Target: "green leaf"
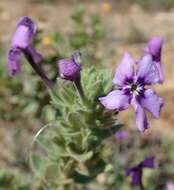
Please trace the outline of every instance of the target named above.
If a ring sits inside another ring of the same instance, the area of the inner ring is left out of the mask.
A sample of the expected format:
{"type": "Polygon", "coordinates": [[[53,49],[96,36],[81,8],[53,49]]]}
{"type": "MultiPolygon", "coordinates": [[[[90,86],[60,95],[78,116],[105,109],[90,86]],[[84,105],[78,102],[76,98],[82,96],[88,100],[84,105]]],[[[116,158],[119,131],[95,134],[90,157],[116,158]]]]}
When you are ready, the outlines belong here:
{"type": "Polygon", "coordinates": [[[101,129],[103,128],[96,128],[92,130],[95,132],[96,136],[100,138],[100,139],[104,139],[109,137],[116,133],[119,129],[120,130],[121,127],[122,129],[123,125],[121,124],[117,125],[116,125],[112,127],[101,129]]]}
{"type": "Polygon", "coordinates": [[[75,176],[73,177],[75,182],[85,184],[85,183],[89,183],[90,181],[94,179],[94,177],[92,176],[88,176],[81,174],[77,172],[73,175],[75,176]]]}
{"type": "Polygon", "coordinates": [[[54,104],[56,104],[56,105],[60,103],[58,102],[62,102],[61,98],[54,92],[53,91],[49,89],[49,93],[54,104]]]}
{"type": "Polygon", "coordinates": [[[1,170],[0,171],[0,187],[4,187],[5,188],[10,187],[14,179],[14,174],[12,174],[12,173],[7,171],[3,169],[1,170]]]}
{"type": "Polygon", "coordinates": [[[44,156],[39,156],[38,154],[34,153],[30,153],[30,164],[33,171],[40,177],[44,175],[44,171],[46,167],[48,161],[45,157],[44,159],[44,156]]]}
{"type": "Polygon", "coordinates": [[[38,141],[40,145],[41,145],[45,148],[49,150],[50,149],[52,148],[52,143],[50,138],[46,136],[41,135],[39,136],[38,136],[36,140],[38,141]]]}
{"type": "Polygon", "coordinates": [[[106,166],[106,162],[105,162],[101,159],[97,161],[96,164],[91,167],[89,165],[88,169],[90,174],[95,177],[99,174],[103,172],[105,170],[106,166]]]}
{"type": "Polygon", "coordinates": [[[45,173],[45,177],[47,181],[48,180],[50,183],[51,181],[54,182],[58,177],[58,169],[59,171],[58,166],[59,163],[55,163],[55,165],[53,162],[52,164],[47,166],[45,173]]]}
{"type": "Polygon", "coordinates": [[[79,162],[84,162],[88,160],[93,156],[93,152],[91,151],[84,153],[78,154],[72,151],[70,147],[65,148],[67,149],[67,151],[72,158],[79,162]]]}
{"type": "Polygon", "coordinates": [[[71,126],[75,129],[79,129],[78,130],[84,126],[85,125],[81,122],[81,118],[79,114],[77,113],[71,113],[68,115],[68,119],[70,126],[71,126]]]}

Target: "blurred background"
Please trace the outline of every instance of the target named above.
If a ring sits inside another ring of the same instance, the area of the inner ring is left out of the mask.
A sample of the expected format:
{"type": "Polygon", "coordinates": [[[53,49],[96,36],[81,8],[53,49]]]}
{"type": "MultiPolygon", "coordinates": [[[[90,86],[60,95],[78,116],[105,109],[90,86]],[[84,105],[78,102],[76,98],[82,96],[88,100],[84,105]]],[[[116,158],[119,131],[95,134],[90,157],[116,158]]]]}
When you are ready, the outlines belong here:
{"type": "MultiPolygon", "coordinates": [[[[38,31],[36,36],[33,42],[35,46],[46,57],[42,65],[49,76],[55,81],[56,74],[56,60],[70,56],[72,50],[77,49],[82,50],[84,61],[84,67],[108,68],[114,71],[119,63],[124,52],[127,51],[136,59],[142,54],[148,39],[154,36],[158,36],[165,39],[162,55],[162,63],[165,75],[165,84],[155,86],[159,95],[165,99],[165,104],[163,108],[159,119],[153,119],[149,114],[151,127],[144,135],[137,132],[134,120],[134,111],[130,109],[119,114],[119,122],[124,123],[130,134],[126,139],[122,148],[119,148],[120,157],[114,158],[120,160],[120,166],[130,164],[132,155],[137,160],[147,154],[157,155],[158,165],[157,169],[158,177],[155,181],[157,187],[164,188],[166,182],[174,179],[174,169],[172,169],[174,162],[173,141],[174,135],[173,131],[174,117],[172,112],[174,105],[174,24],[174,0],[113,0],[109,1],[97,0],[0,0],[0,107],[0,167],[3,172],[0,172],[0,188],[3,180],[11,179],[10,183],[13,183],[13,178],[4,177],[7,169],[14,169],[27,175],[31,172],[28,163],[27,154],[30,148],[31,142],[34,134],[47,122],[54,119],[55,111],[49,105],[49,98],[48,93],[40,80],[24,60],[22,67],[22,73],[13,79],[9,79],[6,64],[6,54],[11,37],[15,29],[16,23],[21,16],[29,16],[37,23],[38,31]],[[123,156],[127,158],[124,162],[121,161],[123,156]],[[138,151],[138,156],[134,155],[138,151]]],[[[118,142],[114,142],[113,146],[117,148],[121,146],[118,142]]]]}

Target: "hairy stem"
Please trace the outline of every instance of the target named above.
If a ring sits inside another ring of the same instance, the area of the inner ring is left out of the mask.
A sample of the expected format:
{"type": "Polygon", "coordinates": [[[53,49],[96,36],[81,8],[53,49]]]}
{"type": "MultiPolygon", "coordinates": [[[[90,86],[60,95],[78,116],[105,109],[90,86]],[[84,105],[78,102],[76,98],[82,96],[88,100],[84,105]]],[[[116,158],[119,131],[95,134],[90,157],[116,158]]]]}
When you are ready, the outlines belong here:
{"type": "Polygon", "coordinates": [[[25,56],[29,63],[35,71],[40,77],[43,81],[46,86],[53,89],[56,89],[56,87],[54,83],[48,78],[42,68],[37,65],[34,60],[32,56],[29,51],[26,50],[28,49],[24,49],[23,52],[25,56]]]}
{"type": "Polygon", "coordinates": [[[86,101],[85,95],[83,89],[81,85],[80,78],[74,81],[75,85],[76,86],[79,93],[83,101],[86,101]]]}
{"type": "Polygon", "coordinates": [[[145,190],[145,189],[142,183],[140,185],[140,190],[145,190]]]}

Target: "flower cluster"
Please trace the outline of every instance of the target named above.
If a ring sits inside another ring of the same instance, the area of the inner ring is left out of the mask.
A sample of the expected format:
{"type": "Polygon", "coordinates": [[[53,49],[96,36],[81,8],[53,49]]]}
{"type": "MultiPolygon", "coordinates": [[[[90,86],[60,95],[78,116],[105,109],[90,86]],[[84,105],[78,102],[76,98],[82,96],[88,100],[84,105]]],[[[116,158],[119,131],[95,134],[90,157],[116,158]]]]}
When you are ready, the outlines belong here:
{"type": "Polygon", "coordinates": [[[161,51],[163,40],[160,38],[155,37],[150,40],[146,49],[145,48],[145,53],[137,62],[127,53],[124,54],[122,61],[118,68],[116,69],[115,74],[113,79],[113,83],[119,88],[110,92],[107,96],[99,98],[100,102],[104,105],[106,109],[111,110],[121,111],[127,109],[131,105],[134,107],[136,115],[136,124],[138,128],[142,132],[146,130],[149,126],[145,110],[151,112],[154,117],[157,118],[159,117],[160,111],[164,103],[163,99],[159,97],[153,89],[146,89],[145,86],[148,85],[153,85],[158,83],[162,83],[164,81],[163,72],[161,66],[161,51]],[[137,66],[136,71],[133,67],[137,66]]]}

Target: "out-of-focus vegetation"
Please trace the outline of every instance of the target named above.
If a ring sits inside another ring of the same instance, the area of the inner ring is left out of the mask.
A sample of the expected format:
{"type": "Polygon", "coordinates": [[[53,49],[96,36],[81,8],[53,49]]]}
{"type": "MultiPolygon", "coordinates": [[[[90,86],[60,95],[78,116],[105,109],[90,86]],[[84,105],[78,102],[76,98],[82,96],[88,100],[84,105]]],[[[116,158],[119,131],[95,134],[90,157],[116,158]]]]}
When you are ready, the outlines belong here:
{"type": "Polygon", "coordinates": [[[130,0],[132,4],[133,3],[137,3],[138,4],[143,8],[147,10],[152,10],[150,11],[157,10],[162,10],[167,11],[174,7],[174,0],[145,0],[147,1],[139,0],[130,0]]]}
{"type": "MultiPolygon", "coordinates": [[[[129,131],[128,137],[124,139],[111,138],[109,142],[112,147],[112,153],[110,157],[111,162],[114,163],[114,167],[109,167],[108,165],[107,171],[108,169],[107,175],[103,173],[99,174],[96,179],[92,181],[87,186],[85,183],[80,185],[76,184],[75,188],[79,190],[84,189],[91,190],[95,190],[99,189],[104,190],[114,190],[118,188],[121,190],[132,190],[136,188],[130,185],[130,177],[125,176],[124,168],[131,167],[136,164],[146,156],[151,155],[156,157],[154,170],[148,169],[144,170],[143,180],[146,189],[152,189],[165,190],[166,182],[174,179],[174,172],[173,168],[174,160],[173,145],[173,141],[169,139],[167,140],[158,134],[154,134],[146,136],[142,139],[140,136],[140,134],[134,131],[129,131]]],[[[20,189],[29,190],[35,190],[44,189],[43,186],[44,186],[43,181],[38,179],[34,179],[31,171],[19,170],[14,171],[9,169],[0,169],[0,189],[6,190],[9,189],[22,190],[20,189]]],[[[49,172],[54,171],[54,173],[47,173],[47,177],[50,178],[50,176],[55,177],[53,174],[55,173],[55,168],[50,168],[50,171],[46,171],[49,172]]],[[[40,162],[36,162],[38,168],[44,163],[40,162]]],[[[44,142],[44,138],[40,138],[39,141],[44,142]]]]}
{"type": "Polygon", "coordinates": [[[130,31],[126,38],[126,42],[129,44],[133,44],[144,43],[147,41],[147,38],[145,34],[141,29],[136,26],[137,25],[132,24],[130,28],[130,31]]]}
{"type": "MultiPolygon", "coordinates": [[[[107,10],[111,10],[112,4],[114,9],[119,10],[121,8],[128,8],[133,4],[137,4],[141,6],[141,7],[147,11],[167,11],[173,8],[174,6],[174,0],[107,0],[109,1],[104,1],[104,8],[106,11],[107,13],[107,10]]],[[[59,2],[74,3],[81,3],[81,0],[63,0],[65,1],[59,0],[26,0],[33,3],[44,3],[42,2],[51,3],[59,2]]],[[[113,8],[112,10],[114,10],[113,8]]]]}
{"type": "Polygon", "coordinates": [[[114,1],[115,0],[111,1],[115,8],[118,9],[122,8],[126,9],[124,8],[128,8],[131,6],[129,5],[135,4],[140,5],[144,10],[149,11],[167,11],[173,8],[174,6],[174,0],[116,0],[114,1]]]}

